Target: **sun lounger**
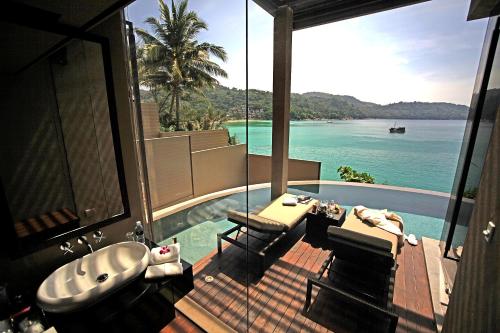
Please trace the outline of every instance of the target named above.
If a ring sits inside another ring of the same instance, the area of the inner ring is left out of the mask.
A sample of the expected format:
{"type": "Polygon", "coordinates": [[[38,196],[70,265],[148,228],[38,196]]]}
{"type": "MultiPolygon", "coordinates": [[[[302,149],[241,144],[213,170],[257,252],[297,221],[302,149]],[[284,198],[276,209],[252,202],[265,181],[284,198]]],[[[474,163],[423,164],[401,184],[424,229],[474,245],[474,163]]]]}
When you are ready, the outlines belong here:
{"type": "MultiPolygon", "coordinates": [[[[308,311],[311,304],[312,288],[314,286],[327,289],[344,300],[358,305],[366,310],[370,310],[381,315],[389,320],[389,331],[394,332],[398,321],[398,317],[393,310],[392,301],[398,249],[398,236],[381,229],[361,220],[351,211],[341,227],[330,226],[328,230],[329,248],[331,252],[328,258],[315,276],[308,279],[304,311],[308,311]],[[327,271],[326,278],[322,277],[327,271]]],[[[398,227],[399,222],[391,221],[398,227]]]]}
{"type": "Polygon", "coordinates": [[[265,243],[265,247],[258,249],[248,247],[248,251],[260,257],[261,261],[260,273],[264,273],[266,264],[266,253],[271,247],[282,239],[289,231],[294,229],[305,217],[307,212],[311,210],[317,200],[312,200],[306,204],[299,203],[295,206],[284,206],[283,201],[294,196],[290,194],[284,194],[273,201],[261,211],[247,214],[242,212],[232,211],[228,211],[228,219],[238,225],[224,232],[217,235],[218,247],[218,255],[222,255],[222,239],[243,249],[247,249],[246,244],[237,240],[241,232],[247,232],[246,230],[242,230],[242,228],[247,228],[256,232],[269,235],[269,239],[263,239],[252,234],[248,233],[248,235],[265,243]],[[230,236],[233,232],[237,232],[236,237],[232,238],[230,236]]]}

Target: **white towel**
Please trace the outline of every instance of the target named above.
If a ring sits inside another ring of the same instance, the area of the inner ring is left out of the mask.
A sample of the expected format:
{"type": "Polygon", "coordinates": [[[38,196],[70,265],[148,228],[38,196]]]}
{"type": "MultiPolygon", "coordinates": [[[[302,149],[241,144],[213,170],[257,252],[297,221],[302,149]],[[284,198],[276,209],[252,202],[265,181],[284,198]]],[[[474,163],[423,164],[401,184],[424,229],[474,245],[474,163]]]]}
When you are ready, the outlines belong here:
{"type": "Polygon", "coordinates": [[[145,279],[152,279],[164,277],[168,276],[183,275],[183,267],[181,263],[174,262],[176,263],[167,263],[156,265],[149,266],[146,270],[145,279]]]}
{"type": "Polygon", "coordinates": [[[298,202],[298,201],[297,197],[285,197],[283,200],[282,205],[285,206],[296,206],[298,202]]]}
{"type": "Polygon", "coordinates": [[[392,212],[388,212],[387,209],[379,210],[369,209],[363,206],[355,206],[354,209],[355,214],[361,219],[369,222],[375,226],[394,234],[398,236],[398,243],[401,247],[404,243],[403,224],[403,219],[399,216],[392,212]],[[401,225],[401,229],[392,223],[388,221],[388,219],[400,222],[401,225]]]}
{"type": "Polygon", "coordinates": [[[156,265],[166,263],[168,262],[171,263],[175,262],[180,263],[180,243],[177,243],[166,246],[167,251],[162,250],[166,247],[158,247],[151,249],[150,261],[150,265],[156,265]],[[164,252],[163,254],[160,252],[164,252]]]}

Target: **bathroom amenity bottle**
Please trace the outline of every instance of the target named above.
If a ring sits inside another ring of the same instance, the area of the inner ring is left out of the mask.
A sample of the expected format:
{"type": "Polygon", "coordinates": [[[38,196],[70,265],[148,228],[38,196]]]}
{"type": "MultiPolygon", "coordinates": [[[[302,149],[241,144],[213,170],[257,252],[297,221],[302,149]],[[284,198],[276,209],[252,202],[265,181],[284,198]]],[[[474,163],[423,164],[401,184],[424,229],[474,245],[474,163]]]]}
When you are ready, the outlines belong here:
{"type": "Polygon", "coordinates": [[[136,224],[134,231],[135,235],[135,240],[140,243],[145,243],[144,229],[142,224],[141,221],[137,221],[136,224]]]}

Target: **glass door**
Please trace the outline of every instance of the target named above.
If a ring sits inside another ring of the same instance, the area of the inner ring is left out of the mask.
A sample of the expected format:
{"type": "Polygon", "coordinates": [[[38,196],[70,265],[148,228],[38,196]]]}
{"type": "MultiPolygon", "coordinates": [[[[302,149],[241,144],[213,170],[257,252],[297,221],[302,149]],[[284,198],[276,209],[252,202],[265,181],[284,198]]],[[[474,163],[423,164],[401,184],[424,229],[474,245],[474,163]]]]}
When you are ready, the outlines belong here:
{"type": "Polygon", "coordinates": [[[247,295],[248,277],[245,227],[248,208],[247,111],[246,28],[247,0],[192,1],[137,1],[126,8],[127,32],[130,55],[131,87],[134,98],[138,161],[141,170],[144,208],[147,213],[147,235],[164,255],[176,257],[177,252],[184,270],[188,267],[193,273],[193,286],[184,293],[174,293],[177,308],[200,327],[229,327],[238,331],[247,331],[247,295]],[[205,320],[195,321],[203,311],[205,320]],[[238,213],[241,219],[233,219],[238,213]]]}
{"type": "Polygon", "coordinates": [[[499,99],[498,93],[500,72],[500,64],[498,42],[499,31],[498,18],[493,18],[489,21],[477,76],[469,114],[467,122],[461,151],[450,202],[441,238],[441,245],[445,258],[460,260],[468,228],[468,224],[474,208],[476,196],[494,122],[496,118],[499,99]]]}

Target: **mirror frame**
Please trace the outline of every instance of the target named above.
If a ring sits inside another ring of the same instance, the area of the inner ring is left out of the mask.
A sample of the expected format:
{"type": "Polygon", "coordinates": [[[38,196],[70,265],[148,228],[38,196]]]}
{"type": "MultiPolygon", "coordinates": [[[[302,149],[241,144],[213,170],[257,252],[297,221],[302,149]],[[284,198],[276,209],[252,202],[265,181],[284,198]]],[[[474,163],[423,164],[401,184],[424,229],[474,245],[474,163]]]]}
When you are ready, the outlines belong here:
{"type": "Polygon", "coordinates": [[[66,241],[77,236],[94,231],[131,217],[130,204],[127,189],[118,120],[118,116],[112,69],[110,46],[108,38],[68,25],[48,20],[43,15],[38,18],[30,17],[26,19],[16,15],[9,17],[5,15],[0,18],[1,21],[55,34],[61,35],[63,39],[19,71],[21,72],[40,61],[47,58],[66,46],[70,42],[74,40],[82,40],[100,44],[101,50],[108,103],[109,116],[119,184],[123,208],[122,213],[90,225],[78,227],[69,231],[64,231],[58,235],[24,240],[18,238],[13,224],[13,220],[2,182],[0,178],[0,224],[6,223],[10,225],[0,225],[1,238],[4,238],[0,247],[5,247],[5,251],[12,259],[19,258],[37,251],[66,241]]]}

